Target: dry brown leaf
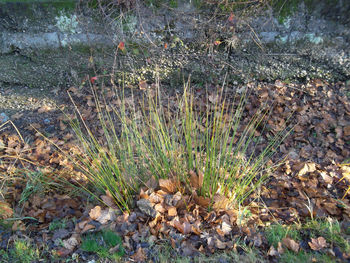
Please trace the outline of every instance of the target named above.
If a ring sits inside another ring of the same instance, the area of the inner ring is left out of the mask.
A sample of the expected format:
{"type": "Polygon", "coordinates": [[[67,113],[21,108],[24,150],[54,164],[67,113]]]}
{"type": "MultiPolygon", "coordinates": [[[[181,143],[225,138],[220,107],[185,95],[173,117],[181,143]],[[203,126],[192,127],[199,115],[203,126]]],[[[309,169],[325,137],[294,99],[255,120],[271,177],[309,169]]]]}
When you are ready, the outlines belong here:
{"type": "Polygon", "coordinates": [[[183,223],[183,227],[184,231],[183,234],[189,234],[191,232],[192,228],[191,224],[187,222],[185,222],[183,223]]]}
{"type": "Polygon", "coordinates": [[[216,194],[213,199],[213,209],[216,210],[226,210],[230,207],[231,203],[229,199],[222,195],[218,194],[216,194]]]}
{"type": "Polygon", "coordinates": [[[144,250],[140,247],[139,247],[135,254],[131,256],[132,259],[137,262],[145,262],[146,258],[146,256],[144,250]]]}
{"type": "Polygon", "coordinates": [[[101,224],[105,224],[109,221],[112,221],[116,219],[116,215],[112,208],[108,208],[103,210],[102,209],[100,216],[95,220],[97,221],[101,223],[101,224]]]}
{"type": "Polygon", "coordinates": [[[222,232],[223,230],[224,235],[228,235],[232,230],[232,229],[231,225],[226,222],[222,222],[221,227],[222,232]]]}
{"type": "Polygon", "coordinates": [[[114,198],[108,195],[104,195],[100,196],[100,197],[105,204],[110,207],[114,209],[118,209],[118,207],[115,202],[114,198]]]}
{"type": "Polygon", "coordinates": [[[177,216],[177,211],[176,207],[170,207],[168,210],[168,216],[177,216]]]}
{"type": "Polygon", "coordinates": [[[273,247],[275,246],[271,246],[268,251],[268,254],[267,255],[272,257],[277,256],[279,255],[278,251],[273,247]]]}
{"type": "Polygon", "coordinates": [[[139,84],[140,91],[141,90],[146,90],[147,88],[147,82],[143,80],[144,81],[140,81],[139,84]]]}
{"type": "Polygon", "coordinates": [[[176,229],[182,233],[184,233],[184,229],[183,226],[178,219],[177,219],[173,221],[173,225],[176,229]]]}
{"type": "Polygon", "coordinates": [[[194,196],[194,197],[196,204],[197,204],[202,207],[206,207],[205,208],[209,206],[210,202],[210,199],[208,198],[206,198],[202,196],[194,196]]]}
{"type": "Polygon", "coordinates": [[[344,136],[350,136],[350,126],[347,126],[343,128],[344,132],[344,136]]]}
{"type": "Polygon", "coordinates": [[[190,182],[191,186],[195,189],[200,189],[202,187],[203,183],[204,176],[202,172],[199,172],[197,173],[191,170],[189,173],[190,175],[190,182]]]}
{"type": "Polygon", "coordinates": [[[226,247],[226,243],[221,241],[222,240],[216,239],[215,242],[215,246],[219,249],[225,249],[226,247]]]}
{"type": "Polygon", "coordinates": [[[158,185],[157,181],[153,175],[145,184],[149,189],[153,189],[157,188],[158,185]]]}
{"type": "Polygon", "coordinates": [[[0,202],[0,219],[6,219],[12,217],[13,213],[13,211],[9,204],[7,202],[1,201],[0,202]]]}
{"type": "Polygon", "coordinates": [[[192,225],[191,229],[193,233],[199,236],[201,235],[201,230],[198,228],[192,225]]]}
{"type": "Polygon", "coordinates": [[[159,181],[159,185],[162,190],[167,192],[168,193],[175,193],[177,189],[177,184],[175,180],[169,179],[160,179],[159,181]]]}
{"type": "Polygon", "coordinates": [[[38,113],[41,114],[47,112],[49,112],[51,109],[49,106],[45,105],[43,106],[42,107],[38,109],[38,113]]]}
{"type": "Polygon", "coordinates": [[[330,202],[324,202],[326,203],[322,203],[322,206],[326,209],[329,214],[333,215],[337,215],[341,214],[341,210],[338,208],[336,203],[330,202]]]}
{"type": "Polygon", "coordinates": [[[81,231],[81,234],[85,233],[90,230],[93,229],[95,229],[95,226],[91,224],[85,224],[85,225],[81,231]]]}
{"type": "Polygon", "coordinates": [[[63,240],[63,244],[64,248],[65,248],[71,251],[79,244],[79,242],[76,234],[73,234],[69,239],[65,240],[63,240]]]}
{"type": "Polygon", "coordinates": [[[67,129],[67,126],[61,121],[60,120],[59,126],[61,131],[63,131],[67,129]]]}
{"type": "Polygon", "coordinates": [[[96,206],[96,207],[90,210],[89,215],[91,219],[95,220],[101,216],[101,212],[102,210],[100,206],[96,206]]]}
{"type": "Polygon", "coordinates": [[[90,219],[86,219],[86,220],[79,222],[77,225],[79,229],[83,229],[87,223],[88,223],[92,220],[90,219]]]}
{"type": "Polygon", "coordinates": [[[307,173],[311,173],[316,171],[316,164],[314,163],[305,163],[302,169],[299,171],[298,176],[303,176],[307,174],[307,173]]]}
{"type": "Polygon", "coordinates": [[[18,220],[17,220],[13,223],[12,228],[12,230],[15,231],[24,231],[26,230],[26,226],[25,225],[22,221],[18,220]]]}
{"type": "Polygon", "coordinates": [[[17,114],[13,114],[11,117],[12,120],[15,120],[21,118],[23,115],[23,113],[15,113],[17,114]]]}
{"type": "Polygon", "coordinates": [[[162,204],[156,204],[154,207],[155,210],[160,213],[165,213],[166,210],[162,204]]]}
{"type": "Polygon", "coordinates": [[[283,238],[282,241],[283,245],[287,247],[288,249],[293,251],[297,253],[299,250],[299,244],[295,241],[293,239],[286,237],[288,238],[283,238]]]}
{"type": "Polygon", "coordinates": [[[283,254],[284,252],[284,248],[283,250],[282,243],[280,242],[278,242],[277,250],[279,254],[283,254]]]}
{"type": "Polygon", "coordinates": [[[72,251],[68,249],[64,248],[61,248],[55,251],[55,252],[57,256],[61,257],[65,257],[69,255],[72,251]]]}
{"type": "Polygon", "coordinates": [[[318,251],[326,247],[327,247],[327,243],[324,237],[320,237],[316,238],[311,238],[311,242],[308,242],[309,245],[312,250],[317,251],[318,251]]]}
{"type": "Polygon", "coordinates": [[[109,253],[113,254],[119,251],[120,249],[120,244],[117,244],[116,246],[109,249],[109,253]]]}

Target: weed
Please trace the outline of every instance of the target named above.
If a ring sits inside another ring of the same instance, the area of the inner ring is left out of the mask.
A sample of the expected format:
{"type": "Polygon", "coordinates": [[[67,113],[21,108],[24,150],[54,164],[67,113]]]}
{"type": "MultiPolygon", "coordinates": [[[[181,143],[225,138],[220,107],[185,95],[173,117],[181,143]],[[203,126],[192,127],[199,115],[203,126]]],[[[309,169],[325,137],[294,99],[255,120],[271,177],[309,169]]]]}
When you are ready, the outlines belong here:
{"type": "Polygon", "coordinates": [[[24,181],[26,182],[26,185],[24,189],[21,194],[21,198],[19,202],[21,204],[22,204],[27,201],[30,196],[37,194],[42,195],[46,192],[51,189],[56,189],[58,190],[62,188],[61,184],[57,181],[53,180],[46,174],[39,170],[37,171],[21,170],[17,170],[18,174],[24,177],[24,181]]]}
{"type": "Polygon", "coordinates": [[[326,218],[328,219],[317,219],[311,220],[305,223],[306,224],[302,226],[302,229],[306,229],[311,231],[310,236],[310,237],[315,238],[322,236],[323,237],[329,242],[336,245],[348,252],[350,251],[350,246],[348,241],[341,235],[342,233],[340,224],[338,221],[331,218],[326,218]]]}
{"type": "MultiPolygon", "coordinates": [[[[186,84],[184,92],[177,106],[171,111],[165,109],[159,87],[158,92],[154,97],[150,94],[140,109],[136,109],[134,99],[126,98],[121,93],[119,109],[112,108],[110,112],[103,110],[102,100],[93,90],[100,128],[103,132],[104,138],[97,138],[82,117],[81,123],[71,122],[72,127],[80,142],[82,155],[69,156],[78,169],[83,172],[88,179],[99,193],[109,192],[113,197],[120,208],[128,211],[141,184],[153,176],[158,180],[172,178],[180,182],[178,190],[184,191],[181,184],[190,190],[189,172],[194,171],[203,174],[203,183],[196,193],[212,200],[218,194],[225,196],[231,204],[239,206],[267,177],[274,166],[267,164],[277,147],[288,133],[285,129],[272,138],[261,152],[256,151],[258,144],[253,141],[255,132],[258,128],[263,132],[265,128],[265,120],[270,114],[268,107],[259,109],[249,122],[241,123],[247,95],[247,90],[236,98],[237,103],[229,104],[223,94],[223,90],[215,95],[215,99],[206,103],[206,111],[202,112],[195,110],[194,95],[186,84]]],[[[81,117],[78,108],[76,113],[81,117]]],[[[99,195],[90,190],[91,194],[99,195]]]]}
{"type": "Polygon", "coordinates": [[[277,247],[279,241],[280,243],[284,237],[289,237],[292,239],[297,241],[301,239],[300,236],[299,232],[294,228],[290,226],[283,226],[279,224],[276,224],[272,225],[266,229],[266,236],[269,244],[275,246],[273,247],[277,247]]]}
{"type": "Polygon", "coordinates": [[[296,262],[301,263],[306,263],[311,262],[311,258],[310,255],[303,251],[301,251],[297,253],[294,252],[289,250],[287,250],[282,254],[281,258],[281,262],[292,263],[296,262]]]}
{"type": "Polygon", "coordinates": [[[59,229],[64,229],[66,226],[66,221],[65,219],[61,220],[57,219],[55,219],[50,223],[49,227],[49,231],[53,231],[59,229]]]}
{"type": "Polygon", "coordinates": [[[121,238],[112,231],[106,230],[101,233],[93,234],[88,234],[83,240],[81,247],[82,250],[88,252],[97,253],[100,257],[104,258],[108,258],[117,260],[125,254],[124,249],[122,246],[122,242],[121,238]],[[116,252],[111,254],[109,251],[111,248],[115,248],[118,246],[116,252]]]}
{"type": "Polygon", "coordinates": [[[21,240],[16,240],[14,243],[14,248],[9,251],[8,256],[9,257],[11,262],[26,263],[34,262],[40,258],[40,253],[38,249],[33,247],[31,243],[27,241],[21,240]]]}

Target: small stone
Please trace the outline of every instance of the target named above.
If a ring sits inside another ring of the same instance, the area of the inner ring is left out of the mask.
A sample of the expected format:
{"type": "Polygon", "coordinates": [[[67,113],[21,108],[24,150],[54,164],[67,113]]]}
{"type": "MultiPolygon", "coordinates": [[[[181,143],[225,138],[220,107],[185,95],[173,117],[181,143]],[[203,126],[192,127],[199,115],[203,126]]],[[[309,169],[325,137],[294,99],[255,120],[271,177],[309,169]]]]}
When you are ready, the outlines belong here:
{"type": "Polygon", "coordinates": [[[156,217],[157,212],[156,211],[153,207],[152,203],[149,200],[145,199],[141,199],[137,201],[137,205],[141,212],[153,218],[156,217]]]}
{"type": "Polygon", "coordinates": [[[0,124],[7,122],[9,119],[9,117],[4,113],[0,113],[0,124]]]}
{"type": "Polygon", "coordinates": [[[47,118],[43,120],[44,124],[49,125],[51,122],[51,120],[47,118]]]}

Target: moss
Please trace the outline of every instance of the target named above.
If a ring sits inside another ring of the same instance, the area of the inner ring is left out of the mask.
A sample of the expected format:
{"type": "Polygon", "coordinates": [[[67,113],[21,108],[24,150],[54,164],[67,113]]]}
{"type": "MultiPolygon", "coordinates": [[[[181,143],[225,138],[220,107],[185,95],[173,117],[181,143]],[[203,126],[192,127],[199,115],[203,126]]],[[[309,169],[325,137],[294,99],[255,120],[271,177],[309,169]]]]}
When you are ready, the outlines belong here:
{"type": "Polygon", "coordinates": [[[89,234],[84,237],[83,240],[81,247],[82,250],[88,252],[93,253],[97,253],[100,257],[104,258],[117,259],[123,256],[125,252],[125,251],[122,245],[122,240],[120,236],[116,235],[113,231],[107,230],[101,233],[93,234],[89,234]],[[116,252],[111,254],[109,251],[112,247],[113,248],[117,246],[119,246],[119,248],[116,252]]]}

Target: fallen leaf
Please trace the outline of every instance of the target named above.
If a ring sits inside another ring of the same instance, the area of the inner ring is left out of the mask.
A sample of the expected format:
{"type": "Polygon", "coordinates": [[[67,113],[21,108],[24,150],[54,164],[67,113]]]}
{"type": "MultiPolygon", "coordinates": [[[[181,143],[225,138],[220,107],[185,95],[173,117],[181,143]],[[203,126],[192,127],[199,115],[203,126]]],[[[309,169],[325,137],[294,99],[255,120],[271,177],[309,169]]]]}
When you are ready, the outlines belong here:
{"type": "Polygon", "coordinates": [[[73,251],[65,248],[61,248],[57,250],[56,249],[55,254],[60,257],[65,257],[69,255],[69,254],[73,251]]]}
{"type": "Polygon", "coordinates": [[[102,210],[100,216],[95,220],[97,221],[101,223],[101,224],[105,224],[109,221],[112,221],[116,219],[116,215],[113,209],[112,208],[109,208],[102,210]]]}
{"type": "Polygon", "coordinates": [[[115,202],[114,198],[108,195],[104,195],[100,196],[100,197],[105,204],[110,207],[114,209],[118,209],[118,207],[115,202]]]}
{"type": "Polygon", "coordinates": [[[311,242],[308,242],[309,245],[312,250],[317,251],[318,251],[326,247],[327,247],[327,243],[324,237],[320,237],[316,238],[311,238],[311,242]]]}
{"type": "Polygon", "coordinates": [[[308,174],[306,173],[311,173],[315,171],[316,171],[316,164],[314,163],[305,163],[302,169],[299,171],[298,176],[302,176],[308,174]]]}
{"type": "Polygon", "coordinates": [[[225,222],[222,222],[221,229],[223,231],[224,235],[228,235],[231,231],[232,229],[231,225],[225,222]]]}
{"type": "Polygon", "coordinates": [[[143,80],[144,81],[140,81],[139,84],[140,91],[141,90],[146,90],[147,88],[147,82],[143,80]]]}
{"type": "Polygon", "coordinates": [[[167,192],[170,193],[175,193],[176,189],[177,189],[177,185],[176,181],[169,179],[160,179],[159,181],[159,185],[162,190],[167,192]]]}
{"type": "Polygon", "coordinates": [[[202,172],[199,172],[197,173],[191,170],[189,173],[190,175],[190,182],[191,186],[195,189],[200,189],[202,187],[203,183],[204,176],[202,172]]]}
{"type": "Polygon", "coordinates": [[[79,244],[79,242],[76,236],[75,235],[74,233],[69,239],[61,241],[63,242],[64,249],[65,248],[71,251],[79,244]]]}
{"type": "Polygon", "coordinates": [[[139,247],[135,254],[131,256],[132,259],[137,262],[145,262],[146,258],[146,256],[144,250],[140,247],[139,247]]]}
{"type": "Polygon", "coordinates": [[[277,250],[279,254],[283,254],[284,252],[284,248],[283,250],[282,243],[280,242],[278,242],[277,250]]]}
{"type": "Polygon", "coordinates": [[[277,256],[279,255],[278,251],[273,247],[275,246],[271,246],[268,251],[267,255],[272,257],[277,256]]]}
{"type": "Polygon", "coordinates": [[[230,200],[223,195],[217,194],[216,194],[213,199],[213,209],[216,210],[227,210],[230,206],[231,205],[230,200]]]}
{"type": "Polygon", "coordinates": [[[50,111],[51,109],[49,106],[45,105],[43,106],[38,109],[38,113],[40,114],[45,113],[50,111]]]}
{"type": "Polygon", "coordinates": [[[9,204],[6,202],[0,201],[0,218],[2,219],[6,219],[12,217],[13,213],[13,211],[9,204]]]}
{"type": "Polygon", "coordinates": [[[25,225],[22,221],[18,220],[16,220],[13,224],[11,229],[14,231],[24,231],[26,230],[26,226],[25,225]]]}
{"type": "Polygon", "coordinates": [[[97,228],[93,225],[91,224],[86,224],[81,231],[81,234],[83,234],[89,231],[90,230],[97,228]]]}
{"type": "Polygon", "coordinates": [[[222,240],[216,239],[215,242],[215,246],[219,249],[225,249],[226,247],[226,243],[221,241],[222,240]]]}
{"type": "Polygon", "coordinates": [[[283,245],[287,247],[288,249],[293,251],[297,253],[299,250],[299,244],[297,242],[290,238],[283,238],[282,241],[283,245]]]}
{"type": "Polygon", "coordinates": [[[100,206],[96,206],[96,207],[90,210],[89,215],[91,219],[95,220],[101,216],[101,212],[102,210],[100,206]]]}
{"type": "Polygon", "coordinates": [[[350,126],[347,126],[343,128],[344,132],[344,136],[350,136],[350,126]]]}
{"type": "Polygon", "coordinates": [[[168,210],[168,216],[177,216],[177,211],[176,207],[170,207],[168,210]]]}

